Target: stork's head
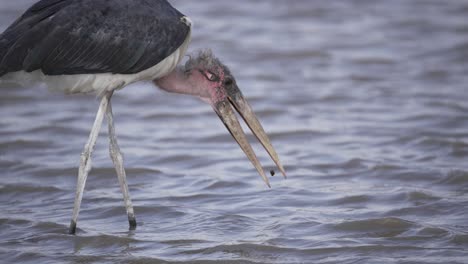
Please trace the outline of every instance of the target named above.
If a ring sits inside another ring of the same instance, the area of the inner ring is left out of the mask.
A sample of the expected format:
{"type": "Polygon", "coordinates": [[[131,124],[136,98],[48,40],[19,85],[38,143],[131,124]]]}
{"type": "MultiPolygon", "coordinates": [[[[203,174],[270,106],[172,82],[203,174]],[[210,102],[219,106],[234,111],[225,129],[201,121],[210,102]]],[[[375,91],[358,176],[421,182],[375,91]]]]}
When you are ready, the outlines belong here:
{"type": "MultiPolygon", "coordinates": [[[[184,84],[172,90],[177,92],[188,93],[199,96],[204,101],[210,104],[221,120],[262,177],[267,185],[270,186],[267,178],[254,152],[245,135],[233,110],[233,108],[238,112],[269,154],[278,167],[282,174],[286,177],[284,169],[280,162],[277,154],[263,128],[239,89],[235,79],[228,68],[215,57],[209,49],[189,58],[184,67],[180,68],[183,73],[184,84]],[[186,85],[190,86],[190,88],[179,88],[186,85]],[[191,89],[189,93],[181,90],[191,89]]],[[[166,85],[164,81],[155,81],[160,87],[166,85]]]]}

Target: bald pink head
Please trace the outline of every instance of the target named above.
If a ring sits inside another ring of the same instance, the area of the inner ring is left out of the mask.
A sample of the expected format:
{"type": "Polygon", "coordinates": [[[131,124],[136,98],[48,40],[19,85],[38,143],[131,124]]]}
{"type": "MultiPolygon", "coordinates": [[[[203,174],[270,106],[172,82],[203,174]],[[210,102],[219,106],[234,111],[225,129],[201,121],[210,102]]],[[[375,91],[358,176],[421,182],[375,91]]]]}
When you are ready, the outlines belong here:
{"type": "Polygon", "coordinates": [[[228,96],[226,87],[233,85],[235,81],[228,68],[224,65],[214,56],[210,50],[202,51],[196,56],[190,56],[184,66],[180,66],[167,76],[154,80],[154,83],[162,89],[166,91],[197,96],[213,106],[219,102],[227,99],[228,96]]]}

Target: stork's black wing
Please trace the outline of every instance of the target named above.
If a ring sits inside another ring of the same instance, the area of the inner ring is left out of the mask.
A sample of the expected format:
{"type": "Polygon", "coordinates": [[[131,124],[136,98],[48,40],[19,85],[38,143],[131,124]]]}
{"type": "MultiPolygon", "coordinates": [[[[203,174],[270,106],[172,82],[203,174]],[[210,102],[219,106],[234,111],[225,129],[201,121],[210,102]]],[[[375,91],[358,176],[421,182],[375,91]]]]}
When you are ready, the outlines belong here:
{"type": "Polygon", "coordinates": [[[40,69],[48,75],[95,73],[103,73],[108,72],[126,74],[136,73],[154,66],[179,48],[186,38],[190,29],[181,19],[184,15],[175,9],[165,0],[41,0],[30,8],[4,32],[0,36],[0,76],[6,73],[24,70],[29,72],[40,69]]]}

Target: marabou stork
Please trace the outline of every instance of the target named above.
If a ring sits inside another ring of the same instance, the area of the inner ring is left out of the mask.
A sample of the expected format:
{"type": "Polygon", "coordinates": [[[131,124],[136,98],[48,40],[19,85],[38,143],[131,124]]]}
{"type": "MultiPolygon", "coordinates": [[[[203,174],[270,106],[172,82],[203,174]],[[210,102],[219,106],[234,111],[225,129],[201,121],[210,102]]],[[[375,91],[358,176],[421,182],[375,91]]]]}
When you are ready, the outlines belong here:
{"type": "Polygon", "coordinates": [[[104,116],[107,116],[110,142],[110,155],[116,169],[131,229],[137,227],[133,208],[128,189],[122,156],[115,135],[111,102],[113,92],[135,82],[143,80],[152,80],[155,85],[168,92],[193,95],[210,104],[269,187],[269,182],[234,113],[233,108],[239,113],[274,161],[286,178],[284,169],[264,130],[241,93],[230,70],[207,50],[189,58],[185,65],[177,66],[184,56],[191,38],[192,21],[164,0],[41,0],[32,6],[0,35],[0,82],[19,81],[23,79],[33,79],[46,84],[50,89],[62,91],[66,93],[94,93],[100,97],[100,105],[87,142],[81,155],[73,213],[69,230],[71,234],[75,234],[78,215],[86,180],[91,167],[91,156],[104,116]]]}

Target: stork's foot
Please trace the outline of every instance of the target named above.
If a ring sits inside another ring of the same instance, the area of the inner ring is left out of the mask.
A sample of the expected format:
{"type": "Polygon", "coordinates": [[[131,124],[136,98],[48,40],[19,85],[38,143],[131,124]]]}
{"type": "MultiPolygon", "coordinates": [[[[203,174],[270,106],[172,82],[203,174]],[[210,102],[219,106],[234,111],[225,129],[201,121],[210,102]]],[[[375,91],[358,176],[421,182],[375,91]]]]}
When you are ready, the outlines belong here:
{"type": "Polygon", "coordinates": [[[134,215],[130,215],[128,216],[129,222],[129,230],[135,230],[137,226],[136,220],[134,215]]]}
{"type": "Polygon", "coordinates": [[[76,232],[76,227],[77,225],[75,221],[71,220],[70,226],[69,229],[69,234],[74,235],[76,232]]]}

